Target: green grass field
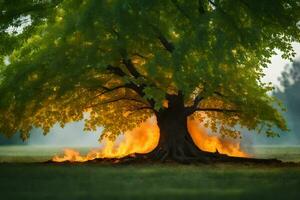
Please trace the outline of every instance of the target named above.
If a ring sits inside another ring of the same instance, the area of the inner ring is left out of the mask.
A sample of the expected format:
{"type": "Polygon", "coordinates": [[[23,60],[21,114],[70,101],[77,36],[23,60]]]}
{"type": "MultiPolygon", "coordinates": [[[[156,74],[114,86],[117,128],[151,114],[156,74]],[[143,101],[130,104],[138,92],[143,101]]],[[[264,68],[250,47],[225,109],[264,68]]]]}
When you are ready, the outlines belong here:
{"type": "MultiPolygon", "coordinates": [[[[18,163],[2,163],[0,166],[0,199],[6,200],[15,199],[26,199],[30,200],[39,199],[95,199],[99,200],[104,199],[185,199],[202,199],[206,200],[213,199],[220,199],[224,200],[229,199],[281,199],[300,199],[300,167],[286,167],[264,166],[219,164],[209,165],[180,165],[174,164],[156,165],[119,165],[105,166],[97,164],[66,164],[18,163]]],[[[41,161],[47,159],[51,155],[60,152],[61,149],[35,147],[31,150],[18,147],[0,147],[0,154],[1,161],[37,161],[41,161]]],[[[273,155],[283,156],[288,160],[288,156],[292,155],[291,160],[297,160],[292,151],[296,152],[296,149],[277,149],[272,150],[268,149],[262,150],[266,147],[260,147],[261,155],[267,157],[273,155]]],[[[87,151],[83,147],[82,152],[87,151]]]]}
{"type": "MultiPolygon", "coordinates": [[[[42,146],[32,146],[30,145],[26,146],[22,146],[0,146],[0,163],[7,162],[11,163],[12,162],[24,163],[25,162],[41,162],[49,160],[54,155],[61,155],[63,151],[64,147],[42,146]]],[[[286,161],[300,162],[300,146],[256,146],[251,148],[251,152],[247,152],[255,157],[262,158],[276,158],[281,160],[286,161]]],[[[86,154],[91,148],[85,147],[73,147],[77,150],[83,154],[86,154]]]]}
{"type": "Polygon", "coordinates": [[[268,199],[299,199],[300,195],[300,168],[289,168],[242,166],[223,165],[207,166],[203,165],[197,166],[175,165],[148,165],[126,166],[102,166],[95,164],[83,165],[85,164],[75,165],[27,164],[2,164],[0,167],[0,187],[2,199],[70,199],[168,199],[268,199]]]}

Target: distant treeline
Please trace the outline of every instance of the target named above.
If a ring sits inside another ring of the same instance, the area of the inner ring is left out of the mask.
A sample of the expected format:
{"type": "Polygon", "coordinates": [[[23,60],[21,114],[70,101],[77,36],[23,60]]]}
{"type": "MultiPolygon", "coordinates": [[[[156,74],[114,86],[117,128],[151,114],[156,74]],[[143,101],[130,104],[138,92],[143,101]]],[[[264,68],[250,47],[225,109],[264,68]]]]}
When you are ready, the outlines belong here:
{"type": "Polygon", "coordinates": [[[5,137],[4,135],[0,134],[0,145],[12,145],[27,144],[27,142],[23,142],[19,136],[18,134],[17,134],[10,138],[5,137]]]}
{"type": "Polygon", "coordinates": [[[291,135],[292,133],[295,137],[294,138],[294,142],[299,144],[300,142],[300,60],[296,61],[295,61],[290,65],[285,66],[285,69],[280,78],[281,88],[278,88],[274,94],[278,98],[283,101],[285,108],[286,106],[287,112],[283,115],[285,115],[288,122],[288,125],[291,130],[291,135]]]}

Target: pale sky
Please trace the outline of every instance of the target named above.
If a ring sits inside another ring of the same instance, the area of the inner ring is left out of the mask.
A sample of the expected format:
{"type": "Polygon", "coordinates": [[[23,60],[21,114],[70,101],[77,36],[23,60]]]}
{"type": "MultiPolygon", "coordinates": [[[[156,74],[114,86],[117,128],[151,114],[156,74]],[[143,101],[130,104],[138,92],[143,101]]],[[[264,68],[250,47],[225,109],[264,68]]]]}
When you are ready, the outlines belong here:
{"type": "MultiPolygon", "coordinates": [[[[271,62],[271,63],[268,68],[265,69],[264,72],[266,75],[263,79],[264,82],[272,82],[275,86],[279,86],[280,84],[278,80],[278,79],[281,75],[281,73],[284,69],[284,66],[291,63],[289,60],[285,60],[281,58],[281,55],[279,51],[278,52],[279,54],[272,57],[271,62]]],[[[300,59],[300,43],[293,43],[292,45],[296,53],[296,55],[294,59],[300,59]]]]}

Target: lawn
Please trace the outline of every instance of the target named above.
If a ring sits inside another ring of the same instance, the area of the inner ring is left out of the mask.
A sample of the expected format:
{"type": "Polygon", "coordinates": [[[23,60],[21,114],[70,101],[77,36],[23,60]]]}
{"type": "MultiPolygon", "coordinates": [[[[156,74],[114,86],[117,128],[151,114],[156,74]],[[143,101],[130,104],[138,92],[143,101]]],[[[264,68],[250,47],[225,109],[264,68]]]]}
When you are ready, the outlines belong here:
{"type": "Polygon", "coordinates": [[[214,165],[212,166],[200,165],[196,166],[178,165],[147,165],[125,166],[102,166],[95,164],[58,165],[48,164],[0,164],[0,188],[2,199],[28,199],[32,200],[37,199],[94,199],[252,199],[299,199],[300,195],[300,168],[252,166],[214,165]]]}
{"type": "MultiPolygon", "coordinates": [[[[222,164],[206,165],[191,165],[163,164],[159,165],[155,164],[151,165],[117,165],[105,166],[93,163],[87,164],[55,164],[33,163],[2,163],[0,166],[0,185],[1,199],[6,200],[20,199],[24,200],[45,199],[81,199],[88,200],[95,199],[99,200],[104,199],[120,199],[124,200],[143,199],[182,199],[186,200],[191,199],[201,199],[205,200],[214,199],[250,199],[281,199],[300,199],[300,167],[286,167],[243,165],[222,164]]],[[[3,150],[0,154],[4,154],[3,150]]]]}

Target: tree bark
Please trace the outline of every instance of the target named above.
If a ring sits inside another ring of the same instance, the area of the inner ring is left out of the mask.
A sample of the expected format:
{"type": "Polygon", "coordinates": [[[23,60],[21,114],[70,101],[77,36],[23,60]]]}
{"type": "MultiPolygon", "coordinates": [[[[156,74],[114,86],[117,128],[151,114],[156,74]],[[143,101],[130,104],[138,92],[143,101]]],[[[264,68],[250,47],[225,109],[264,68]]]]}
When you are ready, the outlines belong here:
{"type": "Polygon", "coordinates": [[[168,97],[168,108],[163,109],[156,113],[157,123],[160,130],[160,135],[159,142],[156,148],[151,152],[147,155],[152,159],[163,161],[170,160],[186,163],[191,162],[196,160],[201,161],[205,161],[207,155],[212,153],[202,151],[197,147],[193,141],[191,136],[188,131],[187,124],[187,119],[188,115],[184,106],[183,96],[179,94],[168,97]]]}
{"type": "Polygon", "coordinates": [[[191,137],[188,131],[187,126],[187,117],[181,113],[172,111],[172,110],[167,109],[162,112],[158,113],[157,119],[157,123],[160,130],[160,136],[158,146],[154,149],[155,155],[156,153],[157,158],[163,161],[168,159],[173,160],[180,162],[188,162],[192,159],[200,159],[203,152],[196,146],[191,137]]]}

